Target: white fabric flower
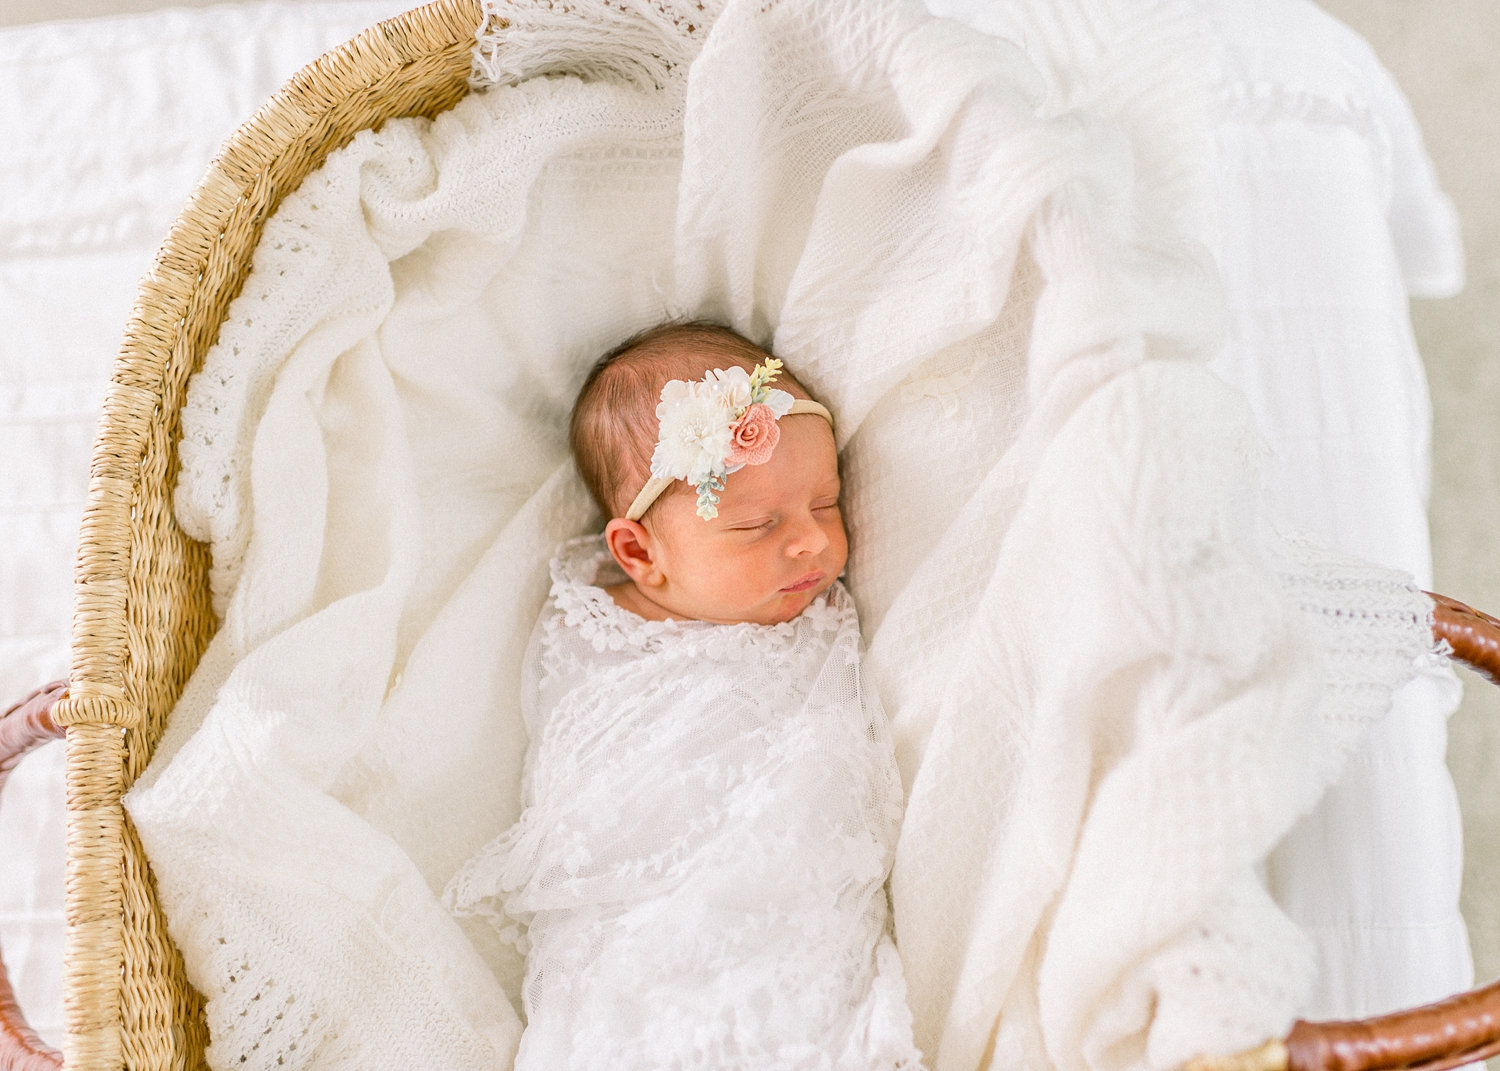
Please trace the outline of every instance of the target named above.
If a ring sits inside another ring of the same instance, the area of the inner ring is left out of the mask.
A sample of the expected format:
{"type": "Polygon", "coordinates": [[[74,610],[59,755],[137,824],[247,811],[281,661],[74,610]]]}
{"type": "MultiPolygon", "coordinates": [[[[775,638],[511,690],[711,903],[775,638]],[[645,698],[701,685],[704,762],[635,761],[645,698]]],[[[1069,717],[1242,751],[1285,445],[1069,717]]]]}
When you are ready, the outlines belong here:
{"type": "Polygon", "coordinates": [[[788,414],[794,402],[793,396],[788,392],[773,388],[767,391],[763,404],[767,406],[778,420],[788,414]]]}
{"type": "Polygon", "coordinates": [[[733,414],[740,413],[753,402],[752,387],[750,376],[743,367],[737,365],[728,368],[710,370],[705,373],[704,381],[715,386],[725,398],[733,414]]]}
{"type": "MultiPolygon", "coordinates": [[[[736,410],[717,381],[689,381],[673,380],[664,386],[656,412],[660,425],[659,437],[651,462],[651,473],[656,478],[683,479],[696,486],[723,472],[723,465],[731,444],[731,427],[736,418],[736,410]]],[[[749,389],[747,379],[745,390],[747,398],[749,389]]]]}

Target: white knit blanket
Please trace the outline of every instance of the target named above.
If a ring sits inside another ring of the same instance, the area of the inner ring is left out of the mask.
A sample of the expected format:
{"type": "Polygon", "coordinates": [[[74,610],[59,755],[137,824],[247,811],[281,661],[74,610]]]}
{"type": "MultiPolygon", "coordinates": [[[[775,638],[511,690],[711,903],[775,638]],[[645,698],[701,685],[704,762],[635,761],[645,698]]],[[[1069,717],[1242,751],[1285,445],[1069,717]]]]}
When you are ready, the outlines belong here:
{"type": "Polygon", "coordinates": [[[910,796],[891,891],[919,1044],[934,1069],[1167,1067],[1196,1052],[1248,1045],[1288,1025],[1313,969],[1301,938],[1260,888],[1255,865],[1322,789],[1426,646],[1427,602],[1400,577],[1275,537],[1262,518],[1256,442],[1242,404],[1202,369],[1215,341],[1215,280],[1187,237],[1204,233],[1194,21],[1172,3],[1050,0],[1009,5],[1014,45],[931,17],[905,0],[578,0],[505,4],[506,26],[478,62],[493,86],[435,121],[391,122],[340,151],[283,204],[188,402],[178,514],[212,549],[220,628],[147,774],[128,797],[193,982],[207,995],[214,1067],[505,1068],[521,1028],[512,1006],[519,966],[493,938],[446,915],[436,896],[466,857],[516,818],[524,732],[516,702],[523,645],[544,595],[550,548],[596,523],[564,451],[565,412],[591,358],[623,335],[672,314],[715,316],[772,345],[837,415],[854,549],[848,569],[910,796]],[[1058,93],[1085,58],[1104,80],[1058,93]]]}

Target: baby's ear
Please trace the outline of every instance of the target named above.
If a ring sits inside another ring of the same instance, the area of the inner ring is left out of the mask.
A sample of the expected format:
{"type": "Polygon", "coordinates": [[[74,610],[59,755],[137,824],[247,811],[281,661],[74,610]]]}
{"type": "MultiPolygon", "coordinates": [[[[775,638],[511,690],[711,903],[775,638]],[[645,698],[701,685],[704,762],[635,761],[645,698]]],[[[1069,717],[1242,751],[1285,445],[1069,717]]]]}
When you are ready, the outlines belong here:
{"type": "Polygon", "coordinates": [[[613,558],[630,579],[638,585],[657,587],[664,578],[653,557],[653,538],[640,522],[615,517],[607,523],[604,532],[606,544],[613,558]]]}

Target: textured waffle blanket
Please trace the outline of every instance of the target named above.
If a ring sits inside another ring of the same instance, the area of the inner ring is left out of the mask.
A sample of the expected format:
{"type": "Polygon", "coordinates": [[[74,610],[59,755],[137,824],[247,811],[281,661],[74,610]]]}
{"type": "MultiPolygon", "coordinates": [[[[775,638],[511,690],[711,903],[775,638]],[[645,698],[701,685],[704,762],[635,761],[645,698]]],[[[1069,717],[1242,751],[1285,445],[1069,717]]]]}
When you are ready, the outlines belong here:
{"type": "Polygon", "coordinates": [[[504,1068],[517,1044],[519,961],[486,926],[452,919],[437,897],[466,858],[517,818],[525,731],[517,703],[524,642],[545,596],[551,548],[597,523],[565,456],[565,414],[589,361],[624,334],[671,315],[714,316],[771,345],[837,416],[854,548],[847,577],[870,643],[867,664],[890,715],[908,801],[890,889],[918,1044],[934,1069],[1168,1067],[1197,1051],[1237,1048],[1286,1027],[1315,971],[1305,941],[1261,888],[1255,867],[1320,793],[1427,649],[1427,601],[1402,577],[1275,535],[1264,517],[1259,445],[1242,401],[1204,370],[1217,338],[1217,283],[1194,240],[1206,234],[1197,26],[1177,5],[1079,0],[1008,4],[1010,23],[981,36],[899,0],[538,3],[506,4],[502,48],[482,39],[475,69],[490,85],[435,121],[390,122],[333,156],[279,210],[185,410],[178,516],[212,547],[220,627],[151,767],[128,798],[194,983],[207,995],[215,1067],[504,1068]],[[1121,56],[1090,97],[1047,90],[1102,54],[1121,56]]]}

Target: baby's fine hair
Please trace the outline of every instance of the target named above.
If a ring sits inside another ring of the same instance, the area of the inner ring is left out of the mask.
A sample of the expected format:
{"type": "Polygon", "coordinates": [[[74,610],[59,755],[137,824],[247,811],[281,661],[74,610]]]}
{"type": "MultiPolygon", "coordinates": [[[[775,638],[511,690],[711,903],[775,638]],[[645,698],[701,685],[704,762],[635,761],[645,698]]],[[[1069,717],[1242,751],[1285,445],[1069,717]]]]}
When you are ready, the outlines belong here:
{"type": "MultiPolygon", "coordinates": [[[[599,358],[590,371],[574,403],[569,430],[570,450],[585,484],[606,518],[622,517],[647,480],[659,430],[655,411],[663,387],[671,380],[699,380],[707,370],[737,364],[749,370],[772,354],[728,327],[705,321],[673,321],[647,329],[626,339],[599,358]]],[[[798,398],[811,398],[806,389],[784,367],[774,385],[798,398]]],[[[692,489],[680,480],[661,497],[692,489]]]]}

